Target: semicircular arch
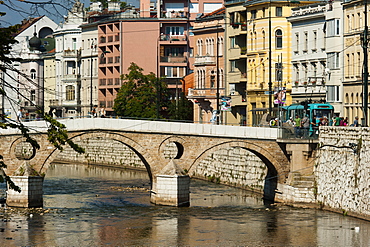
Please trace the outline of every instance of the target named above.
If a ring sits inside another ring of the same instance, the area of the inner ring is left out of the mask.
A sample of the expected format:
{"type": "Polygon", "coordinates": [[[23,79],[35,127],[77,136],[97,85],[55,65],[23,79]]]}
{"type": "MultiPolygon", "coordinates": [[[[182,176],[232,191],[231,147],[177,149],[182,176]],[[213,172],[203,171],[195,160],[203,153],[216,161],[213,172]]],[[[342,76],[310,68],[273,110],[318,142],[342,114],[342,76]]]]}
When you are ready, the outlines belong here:
{"type": "MultiPolygon", "coordinates": [[[[220,149],[233,147],[234,148],[242,148],[247,150],[251,152],[261,159],[270,170],[277,174],[272,175],[276,176],[281,183],[285,182],[286,177],[280,175],[284,174],[288,174],[289,170],[289,166],[285,166],[280,161],[276,159],[274,154],[273,154],[267,149],[255,143],[250,142],[246,141],[245,142],[241,141],[232,141],[226,142],[221,143],[203,151],[194,161],[190,166],[188,170],[189,170],[189,175],[191,170],[195,167],[210,154],[220,149]]],[[[288,163],[288,160],[285,161],[288,163]]]]}
{"type": "MultiPolygon", "coordinates": [[[[76,134],[69,139],[75,142],[75,143],[86,139],[97,138],[101,137],[101,138],[113,140],[123,144],[129,148],[138,156],[145,166],[149,176],[149,177],[152,182],[152,170],[151,165],[157,157],[150,156],[148,152],[146,152],[145,148],[130,138],[124,135],[119,133],[99,131],[100,132],[96,132],[82,133],[76,134]]],[[[51,163],[57,156],[61,151],[55,148],[45,160],[41,167],[40,172],[44,172],[47,170],[51,163]]]]}

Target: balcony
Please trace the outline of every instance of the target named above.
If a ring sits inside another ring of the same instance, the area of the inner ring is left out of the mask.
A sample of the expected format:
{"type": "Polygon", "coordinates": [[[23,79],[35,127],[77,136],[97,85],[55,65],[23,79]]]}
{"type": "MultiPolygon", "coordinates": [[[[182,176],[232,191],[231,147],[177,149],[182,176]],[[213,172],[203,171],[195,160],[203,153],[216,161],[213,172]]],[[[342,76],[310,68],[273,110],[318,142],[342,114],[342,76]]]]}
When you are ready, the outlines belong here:
{"type": "MultiPolygon", "coordinates": [[[[188,91],[188,97],[191,98],[206,98],[211,99],[211,98],[215,99],[216,97],[217,89],[215,88],[189,88],[188,91]]],[[[222,95],[224,94],[224,88],[220,88],[219,91],[221,96],[222,95]]]]}
{"type": "Polygon", "coordinates": [[[162,14],[162,18],[186,18],[188,14],[187,12],[183,11],[163,11],[162,14]]]}
{"type": "Polygon", "coordinates": [[[195,59],[194,65],[209,65],[216,64],[216,60],[215,58],[217,57],[213,56],[196,56],[195,59]]]}
{"type": "Polygon", "coordinates": [[[77,57],[78,54],[79,56],[79,51],[77,50],[64,50],[63,55],[65,57],[77,57]]]}
{"type": "Polygon", "coordinates": [[[162,34],[160,37],[160,41],[163,41],[160,43],[173,43],[177,44],[186,42],[185,43],[186,45],[187,37],[186,35],[176,35],[162,34]],[[164,41],[169,41],[167,42],[162,42],[164,41]]]}
{"type": "Polygon", "coordinates": [[[161,56],[160,58],[160,62],[177,63],[186,63],[187,61],[187,57],[181,56],[161,56]]]}
{"type": "Polygon", "coordinates": [[[77,74],[65,74],[62,79],[63,80],[76,80],[77,78],[77,74]]]}

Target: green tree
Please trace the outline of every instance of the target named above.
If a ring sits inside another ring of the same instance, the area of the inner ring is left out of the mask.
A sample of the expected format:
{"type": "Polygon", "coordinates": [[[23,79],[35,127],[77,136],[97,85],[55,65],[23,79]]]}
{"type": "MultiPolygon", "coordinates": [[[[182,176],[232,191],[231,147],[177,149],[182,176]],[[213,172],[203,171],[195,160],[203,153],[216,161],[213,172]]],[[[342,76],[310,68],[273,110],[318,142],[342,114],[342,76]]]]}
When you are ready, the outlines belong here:
{"type": "Polygon", "coordinates": [[[169,117],[170,119],[181,120],[193,120],[193,103],[187,99],[186,98],[182,92],[178,100],[175,99],[170,101],[168,109],[169,113],[169,117]]]}
{"type": "Polygon", "coordinates": [[[143,69],[133,62],[128,69],[129,73],[121,76],[123,83],[115,99],[113,108],[116,114],[120,116],[129,117],[152,118],[156,118],[157,114],[157,106],[161,110],[164,105],[164,100],[167,89],[166,85],[161,78],[157,78],[155,74],[151,72],[147,75],[143,74],[143,69]]]}

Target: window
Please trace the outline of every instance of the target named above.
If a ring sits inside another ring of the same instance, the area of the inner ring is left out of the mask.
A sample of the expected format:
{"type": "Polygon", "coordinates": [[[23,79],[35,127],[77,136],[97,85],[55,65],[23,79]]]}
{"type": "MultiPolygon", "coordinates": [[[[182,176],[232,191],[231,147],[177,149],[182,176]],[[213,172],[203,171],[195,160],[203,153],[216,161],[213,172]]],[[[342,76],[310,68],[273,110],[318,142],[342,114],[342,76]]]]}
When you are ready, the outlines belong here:
{"type": "Polygon", "coordinates": [[[235,37],[230,37],[230,48],[235,48],[235,37]]]}
{"type": "Polygon", "coordinates": [[[66,100],[68,101],[75,100],[75,87],[73,85],[69,85],[67,86],[66,87],[66,100]]]}
{"type": "Polygon", "coordinates": [[[33,102],[35,102],[36,98],[36,91],[35,90],[31,90],[30,93],[30,100],[33,102]]]}
{"type": "Polygon", "coordinates": [[[339,95],[340,97],[339,90],[339,86],[327,86],[327,101],[330,102],[339,102],[340,100],[339,95]]]}
{"type": "Polygon", "coordinates": [[[263,49],[266,49],[266,36],[265,31],[262,31],[262,35],[263,49]]]}
{"type": "Polygon", "coordinates": [[[214,88],[215,86],[216,79],[215,72],[213,71],[211,71],[210,80],[210,88],[214,88]]]}
{"type": "Polygon", "coordinates": [[[236,61],[235,60],[231,60],[230,63],[230,70],[231,72],[235,72],[236,66],[236,61]]]}
{"type": "Polygon", "coordinates": [[[218,52],[217,56],[222,56],[223,54],[223,47],[224,49],[223,44],[223,37],[218,37],[218,52]]]}
{"type": "Polygon", "coordinates": [[[275,35],[276,49],[282,49],[282,32],[279,28],[277,31],[276,29],[275,35]]]}
{"type": "Polygon", "coordinates": [[[339,68],[339,53],[337,52],[331,52],[333,53],[328,53],[327,56],[327,65],[329,69],[335,69],[339,68]]]}
{"type": "Polygon", "coordinates": [[[304,32],[304,51],[307,51],[308,49],[308,32],[304,32]]]}
{"type": "Polygon", "coordinates": [[[36,79],[36,70],[35,69],[31,69],[30,72],[31,79],[36,79]]]}
{"type": "Polygon", "coordinates": [[[257,10],[251,10],[251,19],[256,19],[257,14],[257,10]]]}
{"type": "Polygon", "coordinates": [[[77,39],[76,38],[72,38],[72,50],[77,50],[77,39]]]}
{"type": "Polygon", "coordinates": [[[295,51],[298,52],[299,50],[299,33],[295,33],[295,51]]]}
{"type": "Polygon", "coordinates": [[[278,81],[282,81],[283,77],[283,70],[282,63],[275,63],[275,80],[278,81]]]}
{"type": "Polygon", "coordinates": [[[203,54],[202,50],[203,48],[203,40],[199,39],[197,41],[197,48],[198,52],[197,50],[199,56],[202,56],[203,54]]]}
{"type": "Polygon", "coordinates": [[[327,20],[327,37],[335,36],[341,34],[339,33],[340,31],[340,27],[339,22],[340,24],[339,20],[340,21],[339,19],[330,19],[332,20],[327,20]]]}
{"type": "Polygon", "coordinates": [[[278,17],[282,16],[282,7],[276,7],[276,16],[280,16],[278,17]]]}
{"type": "Polygon", "coordinates": [[[169,78],[180,78],[184,76],[185,76],[186,68],[184,67],[160,67],[164,69],[164,73],[160,73],[163,74],[169,78]]]}
{"type": "Polygon", "coordinates": [[[169,35],[183,35],[184,33],[184,27],[180,26],[170,26],[166,27],[166,34],[169,35]]]}
{"type": "Polygon", "coordinates": [[[313,45],[312,50],[316,50],[317,48],[317,32],[315,29],[313,32],[313,45]]]}

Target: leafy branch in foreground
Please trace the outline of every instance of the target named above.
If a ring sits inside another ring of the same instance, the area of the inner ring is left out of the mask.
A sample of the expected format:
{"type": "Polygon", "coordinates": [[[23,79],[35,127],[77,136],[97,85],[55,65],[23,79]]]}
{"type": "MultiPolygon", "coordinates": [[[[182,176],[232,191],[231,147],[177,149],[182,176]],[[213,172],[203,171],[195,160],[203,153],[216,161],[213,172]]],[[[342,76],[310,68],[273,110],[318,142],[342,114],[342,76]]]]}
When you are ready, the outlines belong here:
{"type": "Polygon", "coordinates": [[[65,125],[59,122],[47,114],[44,114],[44,119],[45,121],[50,123],[50,125],[47,132],[49,142],[54,145],[57,149],[62,150],[63,150],[63,145],[67,144],[74,150],[80,154],[84,153],[85,152],[84,148],[81,147],[76,144],[71,140],[68,137],[67,129],[66,129],[65,125]]]}

